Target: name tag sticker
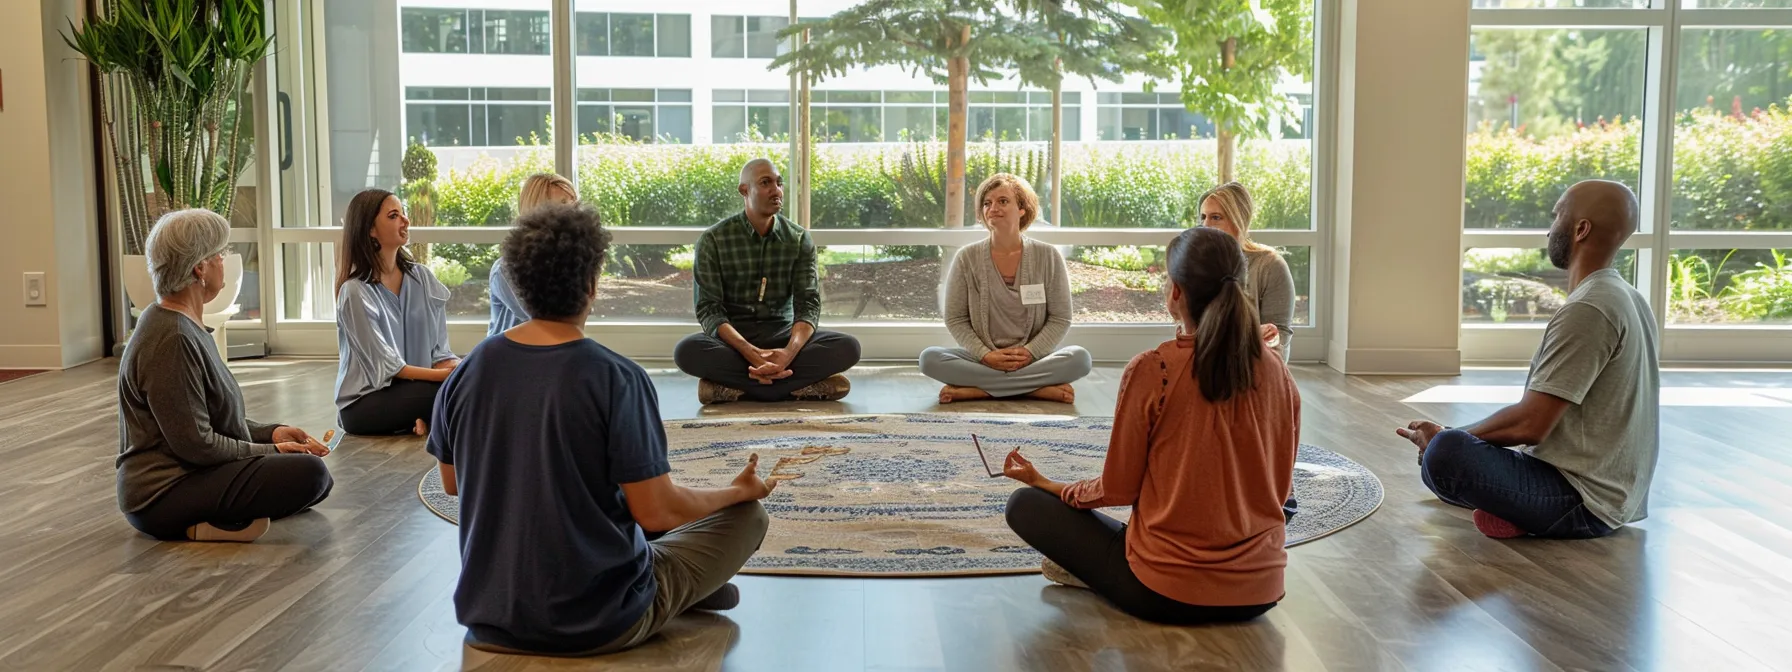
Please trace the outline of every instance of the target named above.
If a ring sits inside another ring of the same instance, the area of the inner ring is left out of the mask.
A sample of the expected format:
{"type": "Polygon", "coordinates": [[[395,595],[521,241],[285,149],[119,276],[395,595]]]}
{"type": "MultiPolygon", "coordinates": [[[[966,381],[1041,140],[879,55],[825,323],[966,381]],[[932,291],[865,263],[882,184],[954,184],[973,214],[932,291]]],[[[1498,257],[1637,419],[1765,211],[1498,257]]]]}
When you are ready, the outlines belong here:
{"type": "Polygon", "coordinates": [[[1020,285],[1021,303],[1024,305],[1036,305],[1046,303],[1046,296],[1043,284],[1020,285]]]}

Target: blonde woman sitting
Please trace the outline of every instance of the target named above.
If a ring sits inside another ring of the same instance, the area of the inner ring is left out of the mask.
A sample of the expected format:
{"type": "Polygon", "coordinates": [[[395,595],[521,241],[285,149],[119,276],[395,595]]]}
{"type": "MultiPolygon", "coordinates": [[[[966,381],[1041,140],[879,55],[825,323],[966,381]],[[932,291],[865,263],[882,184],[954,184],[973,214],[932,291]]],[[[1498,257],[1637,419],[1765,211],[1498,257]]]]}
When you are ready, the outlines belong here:
{"type": "MultiPolygon", "coordinates": [[[[490,318],[488,329],[488,337],[504,332],[530,319],[530,315],[511,287],[511,283],[504,273],[503,259],[499,258],[492,263],[489,280],[490,318]]],[[[519,219],[546,204],[575,204],[579,202],[576,190],[570,180],[554,173],[537,173],[526,178],[519,192],[516,215],[519,219]]]]}
{"type": "Polygon", "coordinates": [[[1216,187],[1202,196],[1200,207],[1201,226],[1218,229],[1232,236],[1243,249],[1248,266],[1243,288],[1263,323],[1261,330],[1267,338],[1272,328],[1276,333],[1274,349],[1285,363],[1289,355],[1292,333],[1291,329],[1296,295],[1290,268],[1276,249],[1250,240],[1250,226],[1254,211],[1254,204],[1248,190],[1240,183],[1234,181],[1216,187]]]}
{"type": "Polygon", "coordinates": [[[922,352],[919,363],[923,374],[944,384],[938,402],[1021,396],[1073,404],[1075,396],[1071,383],[1089,374],[1092,366],[1091,356],[1082,346],[1059,346],[1071,322],[1072,306],[1068,270],[1062,256],[1054,247],[1025,237],[1023,232],[1037,219],[1038,196],[1022,178],[1000,172],[986,179],[977,190],[978,218],[989,231],[989,238],[960,249],[952,262],[942,302],[948,329],[960,348],[931,347],[922,352]]]}

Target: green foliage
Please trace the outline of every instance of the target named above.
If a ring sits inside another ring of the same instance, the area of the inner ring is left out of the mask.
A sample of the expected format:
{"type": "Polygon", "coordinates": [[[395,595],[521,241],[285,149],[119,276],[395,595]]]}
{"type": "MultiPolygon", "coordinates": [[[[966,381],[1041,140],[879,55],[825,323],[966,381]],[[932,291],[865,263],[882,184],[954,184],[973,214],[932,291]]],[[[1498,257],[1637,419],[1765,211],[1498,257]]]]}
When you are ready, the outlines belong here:
{"type": "Polygon", "coordinates": [[[940,85],[948,85],[948,61],[963,57],[968,65],[967,77],[982,83],[1014,77],[1024,85],[1055,90],[1064,74],[1120,83],[1126,73],[1153,73],[1161,70],[1150,57],[1167,35],[1138,16],[1131,16],[1100,0],[867,0],[827,18],[799,22],[778,33],[781,40],[808,32],[810,41],[770,62],[768,71],[795,71],[819,79],[843,76],[859,69],[890,64],[926,74],[940,85]],[[970,40],[964,40],[964,29],[970,30],[970,40]]]}
{"type": "Polygon", "coordinates": [[[1741,321],[1783,320],[1792,319],[1792,264],[1786,254],[1776,250],[1772,252],[1772,263],[1757,263],[1755,269],[1735,275],[1723,292],[1720,301],[1727,315],[1733,319],[1741,321]]]}
{"type": "Polygon", "coordinates": [[[140,253],[149,229],[162,213],[197,206],[231,217],[235,204],[235,183],[254,155],[252,115],[243,112],[253,104],[245,90],[254,65],[270,50],[260,0],[108,0],[103,14],[77,27],[70,21],[62,37],[66,44],[93,64],[103,76],[99,92],[118,177],[125,252],[140,253]]]}
{"type": "Polygon", "coordinates": [[[413,139],[407,146],[402,161],[402,176],[407,183],[423,180],[432,181],[438,178],[437,158],[433,152],[420,142],[413,139]]]}
{"type": "Polygon", "coordinates": [[[470,279],[471,273],[459,262],[451,259],[440,257],[430,258],[427,265],[440,281],[449,288],[455,288],[460,286],[470,279]]]}
{"type": "Polygon", "coordinates": [[[1640,122],[1632,121],[1590,126],[1573,132],[1541,139],[1504,127],[1484,123],[1468,136],[1465,224],[1468,228],[1508,229],[1513,228],[1545,229],[1553,222],[1552,208],[1567,186],[1584,179],[1599,178],[1637,185],[1640,166],[1640,122]]]}
{"type": "MultiPolygon", "coordinates": [[[[892,196],[894,225],[907,228],[938,228],[942,226],[946,188],[946,156],[942,143],[913,142],[906,145],[899,156],[882,158],[878,169],[892,196]]],[[[1049,179],[1046,152],[1037,148],[1005,146],[998,142],[972,144],[966,158],[965,212],[974,220],[977,209],[975,189],[991,175],[1004,172],[1019,176],[1038,190],[1049,179]]]]}
{"type": "Polygon", "coordinates": [[[1199,112],[1239,137],[1266,137],[1273,120],[1298,127],[1301,120],[1294,102],[1274,89],[1285,74],[1311,80],[1313,60],[1313,0],[1128,0],[1145,19],[1174,32],[1174,47],[1155,51],[1150,59],[1161,68],[1173,73],[1180,84],[1182,101],[1189,111],[1199,112]],[[1225,50],[1232,50],[1232,63],[1226,63],[1225,50]]]}
{"type": "Polygon", "coordinates": [[[1539,251],[1532,249],[1502,248],[1478,248],[1468,250],[1464,256],[1464,270],[1484,274],[1530,274],[1549,270],[1554,267],[1539,251]]]}
{"type": "Polygon", "coordinates": [[[1154,258],[1156,250],[1143,251],[1137,246],[1115,246],[1113,247],[1078,247],[1074,255],[1077,260],[1087,264],[1122,271],[1145,271],[1158,264],[1158,260],[1154,258]]]}
{"type": "Polygon", "coordinates": [[[688,272],[694,268],[695,253],[694,246],[690,245],[676,247],[667,253],[667,263],[677,270],[688,272]]]}

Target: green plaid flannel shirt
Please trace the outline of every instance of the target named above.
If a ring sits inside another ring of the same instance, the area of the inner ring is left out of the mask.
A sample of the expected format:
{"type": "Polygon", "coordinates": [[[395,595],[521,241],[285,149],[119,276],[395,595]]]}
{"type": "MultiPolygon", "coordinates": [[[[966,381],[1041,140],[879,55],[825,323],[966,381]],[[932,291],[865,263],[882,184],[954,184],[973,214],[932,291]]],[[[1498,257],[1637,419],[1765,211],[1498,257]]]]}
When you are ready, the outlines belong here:
{"type": "Polygon", "coordinates": [[[816,251],[809,233],[780,214],[766,237],[755,233],[743,210],[703,231],[695,244],[694,310],[704,332],[714,337],[722,324],[734,322],[790,324],[799,321],[818,326],[821,310],[816,251]],[[761,278],[765,287],[761,297],[761,278]]]}

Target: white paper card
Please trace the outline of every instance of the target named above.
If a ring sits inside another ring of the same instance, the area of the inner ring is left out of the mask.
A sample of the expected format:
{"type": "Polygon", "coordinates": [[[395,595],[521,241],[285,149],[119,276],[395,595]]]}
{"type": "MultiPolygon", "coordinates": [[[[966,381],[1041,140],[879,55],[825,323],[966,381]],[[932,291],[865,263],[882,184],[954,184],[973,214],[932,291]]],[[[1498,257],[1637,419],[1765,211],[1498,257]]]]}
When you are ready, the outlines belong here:
{"type": "Polygon", "coordinates": [[[1036,305],[1046,303],[1046,296],[1043,284],[1020,285],[1021,304],[1026,305],[1036,305]]]}

